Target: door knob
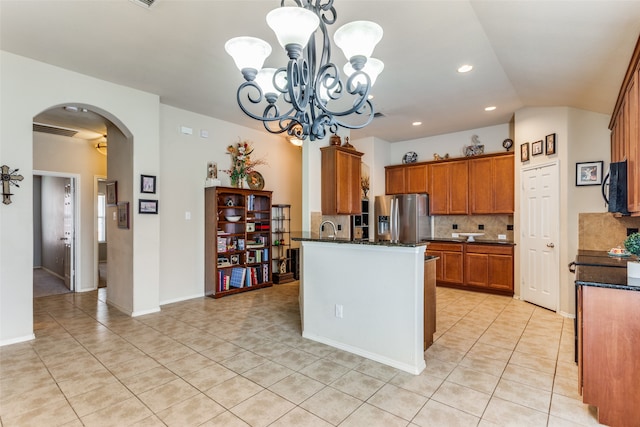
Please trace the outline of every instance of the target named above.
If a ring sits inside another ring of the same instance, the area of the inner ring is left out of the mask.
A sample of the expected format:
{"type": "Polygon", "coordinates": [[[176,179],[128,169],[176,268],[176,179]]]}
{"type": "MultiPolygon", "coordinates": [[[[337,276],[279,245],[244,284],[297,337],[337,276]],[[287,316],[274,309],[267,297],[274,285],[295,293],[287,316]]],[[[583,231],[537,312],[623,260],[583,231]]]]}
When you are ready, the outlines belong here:
{"type": "Polygon", "coordinates": [[[552,243],[548,243],[546,246],[550,248],[554,248],[556,246],[552,243]]]}

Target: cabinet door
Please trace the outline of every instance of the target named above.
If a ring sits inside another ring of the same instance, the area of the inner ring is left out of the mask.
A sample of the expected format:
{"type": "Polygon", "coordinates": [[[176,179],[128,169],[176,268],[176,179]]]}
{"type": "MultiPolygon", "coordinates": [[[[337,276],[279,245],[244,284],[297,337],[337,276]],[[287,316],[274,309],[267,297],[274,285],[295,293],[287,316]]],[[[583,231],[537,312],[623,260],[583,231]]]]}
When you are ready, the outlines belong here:
{"type": "Polygon", "coordinates": [[[391,168],[385,168],[385,193],[389,195],[394,194],[403,194],[405,191],[405,173],[403,167],[395,167],[391,168]]]}
{"type": "Polygon", "coordinates": [[[460,284],[464,283],[464,275],[463,252],[442,252],[442,282],[454,284],[460,284]]]}
{"type": "Polygon", "coordinates": [[[407,193],[428,193],[428,165],[424,164],[420,165],[416,165],[408,166],[404,168],[405,173],[406,189],[407,193]]]}
{"type": "Polygon", "coordinates": [[[514,211],[514,155],[503,156],[492,158],[493,168],[492,178],[493,186],[492,196],[494,203],[492,213],[503,213],[512,214],[514,211]]]}
{"type": "Polygon", "coordinates": [[[487,287],[489,280],[489,263],[487,254],[473,253],[467,253],[465,256],[465,264],[464,268],[465,272],[465,284],[472,286],[487,287]]]}
{"type": "Polygon", "coordinates": [[[490,288],[502,290],[513,290],[513,256],[505,255],[488,255],[488,287],[490,288]]]}
{"type": "Polygon", "coordinates": [[[361,153],[335,146],[321,147],[322,159],[322,184],[321,201],[323,214],[328,215],[348,215],[361,213],[360,196],[360,159],[361,153]]]}
{"type": "Polygon", "coordinates": [[[336,203],[337,207],[337,214],[344,214],[348,215],[361,213],[360,182],[361,174],[360,165],[361,161],[359,156],[355,156],[349,153],[338,152],[336,160],[337,164],[337,186],[338,186],[336,203]]]}
{"type": "Polygon", "coordinates": [[[468,214],[468,161],[464,160],[465,161],[456,161],[448,163],[449,175],[449,214],[468,214]]]}
{"type": "Polygon", "coordinates": [[[429,181],[430,205],[430,211],[432,215],[448,214],[449,212],[448,206],[449,188],[449,176],[447,163],[441,163],[439,164],[432,164],[430,167],[429,181]]]}
{"type": "Polygon", "coordinates": [[[482,214],[493,213],[494,207],[493,198],[494,192],[494,178],[493,180],[494,164],[493,159],[489,158],[469,160],[469,194],[470,212],[476,214],[482,214]]]}

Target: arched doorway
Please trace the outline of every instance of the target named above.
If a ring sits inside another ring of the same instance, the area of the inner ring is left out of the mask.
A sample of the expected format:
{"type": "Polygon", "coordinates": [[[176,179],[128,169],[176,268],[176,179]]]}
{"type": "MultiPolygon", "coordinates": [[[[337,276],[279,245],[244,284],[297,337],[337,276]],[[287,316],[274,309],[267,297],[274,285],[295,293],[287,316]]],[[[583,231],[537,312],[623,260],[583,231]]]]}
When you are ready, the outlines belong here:
{"type": "MultiPolygon", "coordinates": [[[[109,114],[94,106],[75,103],[54,106],[33,117],[33,164],[34,174],[55,175],[70,171],[74,173],[75,190],[74,199],[75,208],[74,234],[64,241],[65,245],[76,250],[70,263],[74,269],[76,286],[71,289],[77,292],[89,291],[98,288],[110,269],[106,264],[101,265],[100,261],[104,261],[108,252],[105,248],[109,235],[108,207],[100,203],[101,191],[100,182],[108,179],[108,161],[117,162],[118,157],[127,157],[127,153],[120,156],[110,156],[110,151],[118,151],[117,147],[109,147],[105,150],[110,134],[122,145],[131,147],[131,136],[124,136],[129,132],[109,118],[109,114]]],[[[115,170],[129,169],[131,175],[131,165],[117,165],[112,165],[115,170]]],[[[34,238],[34,256],[38,252],[38,247],[34,238]]],[[[34,203],[34,223],[37,217],[34,203]]],[[[61,262],[69,264],[69,260],[65,259],[61,262]]],[[[119,262],[128,262],[120,258],[119,262]]],[[[125,271],[131,267],[124,266],[125,271]]],[[[112,266],[119,269],[123,266],[112,266]]]]}

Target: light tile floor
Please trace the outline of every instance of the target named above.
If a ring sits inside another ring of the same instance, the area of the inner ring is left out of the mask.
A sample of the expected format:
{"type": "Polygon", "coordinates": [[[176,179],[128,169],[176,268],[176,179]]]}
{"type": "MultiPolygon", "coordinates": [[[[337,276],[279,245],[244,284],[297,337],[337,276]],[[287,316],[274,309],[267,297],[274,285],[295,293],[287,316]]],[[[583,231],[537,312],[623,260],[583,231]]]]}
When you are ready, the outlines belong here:
{"type": "Polygon", "coordinates": [[[483,426],[568,426],[597,425],[595,409],[582,404],[577,392],[577,368],[573,360],[573,321],[546,310],[512,298],[437,288],[437,339],[426,353],[426,371],[416,376],[301,337],[297,284],[297,282],[219,299],[200,298],[164,306],[160,313],[131,318],[106,304],[104,289],[95,292],[38,298],[33,301],[36,340],[0,348],[0,423],[3,427],[20,426],[268,426],[483,426]]]}

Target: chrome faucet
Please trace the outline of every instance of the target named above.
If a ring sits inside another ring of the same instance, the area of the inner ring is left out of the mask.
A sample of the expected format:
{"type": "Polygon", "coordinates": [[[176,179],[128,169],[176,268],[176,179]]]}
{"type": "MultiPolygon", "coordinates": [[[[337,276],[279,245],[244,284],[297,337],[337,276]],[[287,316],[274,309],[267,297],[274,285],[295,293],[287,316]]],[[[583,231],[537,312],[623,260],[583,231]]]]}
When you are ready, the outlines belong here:
{"type": "Polygon", "coordinates": [[[325,224],[329,224],[332,226],[333,230],[333,234],[328,236],[329,237],[334,239],[335,240],[337,232],[336,230],[336,226],[333,222],[329,220],[322,221],[319,228],[319,238],[323,237],[322,236],[322,232],[325,224]]]}

